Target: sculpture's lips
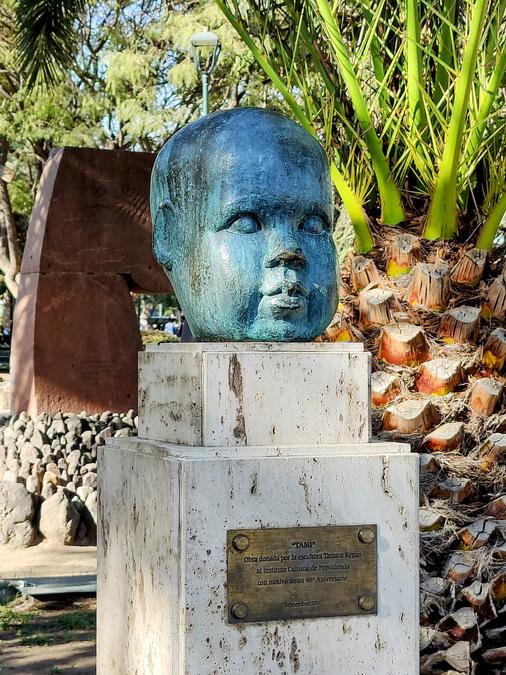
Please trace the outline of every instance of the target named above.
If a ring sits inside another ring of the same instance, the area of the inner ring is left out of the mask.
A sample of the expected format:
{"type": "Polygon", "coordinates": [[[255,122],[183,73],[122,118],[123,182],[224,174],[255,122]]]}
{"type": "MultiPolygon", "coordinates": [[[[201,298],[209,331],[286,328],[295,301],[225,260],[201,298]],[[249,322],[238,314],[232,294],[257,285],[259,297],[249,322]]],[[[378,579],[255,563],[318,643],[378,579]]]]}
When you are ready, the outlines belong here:
{"type": "Polygon", "coordinates": [[[294,296],[290,296],[284,293],[280,293],[269,297],[270,303],[271,306],[282,310],[295,310],[301,308],[306,302],[305,298],[299,295],[294,296]]]}
{"type": "Polygon", "coordinates": [[[298,281],[288,281],[286,280],[281,283],[277,283],[271,287],[264,290],[263,295],[271,297],[275,296],[279,296],[291,298],[301,298],[306,299],[309,297],[309,293],[305,287],[298,281]]]}
{"type": "Polygon", "coordinates": [[[305,313],[307,309],[307,300],[310,294],[306,289],[299,281],[284,279],[280,281],[278,280],[270,285],[264,286],[262,293],[264,302],[271,310],[274,316],[282,317],[288,315],[292,318],[305,313]]]}

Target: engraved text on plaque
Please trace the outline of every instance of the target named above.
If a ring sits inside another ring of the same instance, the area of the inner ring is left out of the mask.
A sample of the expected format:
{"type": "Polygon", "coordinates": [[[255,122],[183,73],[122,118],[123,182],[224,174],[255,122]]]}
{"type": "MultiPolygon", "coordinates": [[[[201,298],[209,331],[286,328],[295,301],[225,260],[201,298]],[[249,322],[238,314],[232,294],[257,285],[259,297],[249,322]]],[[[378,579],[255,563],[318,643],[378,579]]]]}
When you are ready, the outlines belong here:
{"type": "Polygon", "coordinates": [[[228,621],[232,623],[333,616],[377,614],[377,553],[375,525],[357,525],[237,530],[227,531],[227,565],[228,621]]]}

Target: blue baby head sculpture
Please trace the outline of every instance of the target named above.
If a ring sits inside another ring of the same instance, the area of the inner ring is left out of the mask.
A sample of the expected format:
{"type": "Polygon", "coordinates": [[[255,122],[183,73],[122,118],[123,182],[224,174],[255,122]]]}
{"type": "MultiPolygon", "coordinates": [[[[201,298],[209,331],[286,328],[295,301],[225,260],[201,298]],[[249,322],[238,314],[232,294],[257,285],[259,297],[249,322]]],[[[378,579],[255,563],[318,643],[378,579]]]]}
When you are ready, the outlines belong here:
{"type": "Polygon", "coordinates": [[[157,156],[151,179],[151,205],[154,255],[168,275],[196,340],[308,341],[324,331],[334,314],[337,302],[337,280],[336,257],[332,236],[332,194],[327,159],[321,146],[307,131],[284,116],[269,110],[253,108],[236,108],[207,116],[183,128],[168,141],[157,156]]]}

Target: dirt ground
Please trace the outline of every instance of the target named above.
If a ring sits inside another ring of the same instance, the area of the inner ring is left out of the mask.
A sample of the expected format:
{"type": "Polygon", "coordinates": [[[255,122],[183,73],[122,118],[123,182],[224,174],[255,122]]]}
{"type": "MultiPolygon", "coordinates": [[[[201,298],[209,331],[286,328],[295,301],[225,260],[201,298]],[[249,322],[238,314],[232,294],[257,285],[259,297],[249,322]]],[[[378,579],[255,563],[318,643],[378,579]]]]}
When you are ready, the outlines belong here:
{"type": "Polygon", "coordinates": [[[0,606],[0,675],[55,675],[59,673],[71,673],[75,675],[94,675],[96,671],[95,664],[95,628],[96,602],[95,598],[78,598],[74,596],[54,601],[39,601],[19,598],[4,606],[0,606]]]}

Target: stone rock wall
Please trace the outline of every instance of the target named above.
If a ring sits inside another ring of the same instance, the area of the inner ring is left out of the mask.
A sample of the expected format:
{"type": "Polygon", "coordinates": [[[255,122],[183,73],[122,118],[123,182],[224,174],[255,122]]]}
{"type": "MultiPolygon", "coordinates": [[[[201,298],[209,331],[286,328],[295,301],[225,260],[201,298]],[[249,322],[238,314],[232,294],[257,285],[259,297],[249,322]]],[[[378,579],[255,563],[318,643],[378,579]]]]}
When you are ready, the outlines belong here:
{"type": "Polygon", "coordinates": [[[104,444],[107,437],[123,437],[137,435],[138,419],[134,410],[124,413],[105,412],[93,415],[59,413],[53,416],[42,413],[33,419],[25,411],[4,421],[0,429],[0,544],[16,547],[29,546],[45,539],[57,544],[94,544],[96,540],[97,506],[97,447],[104,444]]]}

